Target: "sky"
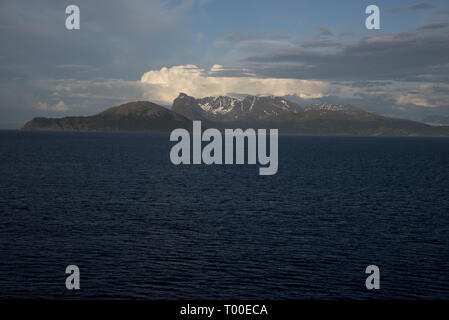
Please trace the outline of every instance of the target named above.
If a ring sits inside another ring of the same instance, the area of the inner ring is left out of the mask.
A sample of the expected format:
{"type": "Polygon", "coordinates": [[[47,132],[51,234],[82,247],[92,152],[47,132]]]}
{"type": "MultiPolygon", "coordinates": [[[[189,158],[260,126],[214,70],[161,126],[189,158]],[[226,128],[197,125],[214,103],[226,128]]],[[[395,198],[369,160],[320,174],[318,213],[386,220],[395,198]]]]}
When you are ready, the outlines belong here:
{"type": "Polygon", "coordinates": [[[424,121],[428,118],[449,119],[449,2],[445,1],[376,1],[348,0],[338,1],[316,0],[277,1],[189,0],[185,1],[151,0],[22,1],[0,0],[0,129],[15,129],[34,117],[61,117],[75,115],[92,115],[109,107],[134,100],[148,100],[169,107],[180,91],[196,97],[216,95],[254,94],[283,96],[303,105],[324,101],[332,103],[348,103],[382,114],[424,121]],[[368,30],[365,26],[365,7],[376,4],[380,9],[380,30],[368,30]],[[65,7],[74,4],[80,8],[80,30],[67,30],[65,7]]]}

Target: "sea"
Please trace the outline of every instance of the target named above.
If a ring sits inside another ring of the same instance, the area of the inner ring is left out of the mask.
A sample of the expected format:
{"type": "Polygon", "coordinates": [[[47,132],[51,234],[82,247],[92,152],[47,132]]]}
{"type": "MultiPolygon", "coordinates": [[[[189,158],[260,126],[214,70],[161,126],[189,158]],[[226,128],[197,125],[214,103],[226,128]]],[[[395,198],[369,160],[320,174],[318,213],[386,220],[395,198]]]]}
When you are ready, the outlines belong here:
{"type": "Polygon", "coordinates": [[[313,137],[279,136],[279,171],[273,176],[260,176],[258,165],[172,165],[169,154],[173,142],[164,134],[53,132],[0,131],[0,299],[319,299],[449,299],[449,138],[389,137],[313,137]],[[68,290],[65,285],[68,265],[77,265],[80,271],[80,290],[68,290]],[[368,265],[378,266],[380,273],[380,289],[368,290],[365,284],[368,265]]]}

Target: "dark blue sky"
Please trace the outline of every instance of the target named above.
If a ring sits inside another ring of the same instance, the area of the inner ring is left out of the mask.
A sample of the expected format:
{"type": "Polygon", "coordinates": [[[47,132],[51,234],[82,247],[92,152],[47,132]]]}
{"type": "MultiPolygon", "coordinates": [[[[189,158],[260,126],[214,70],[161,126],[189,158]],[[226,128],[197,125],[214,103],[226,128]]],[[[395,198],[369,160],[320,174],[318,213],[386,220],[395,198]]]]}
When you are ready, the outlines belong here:
{"type": "Polygon", "coordinates": [[[17,128],[34,116],[59,116],[92,114],[112,105],[131,100],[151,100],[168,106],[180,90],[195,96],[225,94],[268,94],[283,95],[303,104],[323,100],[331,102],[352,103],[364,108],[387,114],[420,120],[428,115],[449,115],[449,4],[445,1],[420,2],[406,1],[326,1],[322,0],[284,1],[220,1],[214,0],[166,1],[133,0],[129,1],[22,1],[2,0],[0,7],[0,128],[17,128]],[[71,31],[65,29],[65,6],[77,4],[81,12],[81,30],[71,31]],[[372,3],[381,8],[381,30],[366,30],[364,9],[372,3]]]}

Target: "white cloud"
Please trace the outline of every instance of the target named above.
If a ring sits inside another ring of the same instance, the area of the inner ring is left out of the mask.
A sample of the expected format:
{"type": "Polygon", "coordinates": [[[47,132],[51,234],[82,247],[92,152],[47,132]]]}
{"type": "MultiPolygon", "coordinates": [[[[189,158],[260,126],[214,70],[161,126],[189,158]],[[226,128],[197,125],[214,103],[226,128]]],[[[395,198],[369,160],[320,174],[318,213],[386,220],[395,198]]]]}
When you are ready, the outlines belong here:
{"type": "Polygon", "coordinates": [[[337,96],[348,101],[355,99],[359,102],[361,107],[369,107],[364,101],[374,101],[371,99],[387,99],[392,105],[399,106],[415,105],[426,107],[435,107],[448,104],[449,85],[437,84],[430,84],[422,85],[412,84],[408,85],[374,82],[369,85],[359,86],[348,83],[333,83],[324,81],[278,78],[260,78],[248,74],[242,77],[230,76],[222,76],[231,69],[220,65],[216,64],[207,70],[194,65],[184,65],[168,67],[164,67],[158,70],[151,70],[143,74],[140,81],[133,81],[117,79],[102,79],[82,80],[70,79],[44,80],[33,82],[37,87],[47,93],[48,101],[60,101],[54,105],[47,103],[38,102],[39,109],[53,111],[64,111],[69,110],[68,105],[73,106],[72,111],[77,113],[81,109],[87,109],[93,112],[99,111],[107,107],[131,101],[146,100],[167,106],[171,104],[181,91],[197,98],[208,96],[240,94],[289,96],[297,96],[304,100],[311,99],[321,99],[325,101],[330,96],[337,96]]]}
{"type": "Polygon", "coordinates": [[[320,98],[333,92],[332,85],[325,82],[309,80],[269,78],[241,77],[234,77],[214,76],[215,73],[223,70],[222,65],[214,65],[209,71],[190,64],[186,65],[174,66],[169,68],[164,67],[159,70],[152,70],[143,74],[141,78],[141,82],[144,86],[145,97],[150,100],[171,103],[181,91],[195,97],[200,97],[233,94],[270,95],[275,95],[282,96],[295,94],[302,98],[320,98]]]}
{"type": "Polygon", "coordinates": [[[46,103],[38,102],[38,108],[42,110],[53,111],[67,111],[71,109],[61,100],[59,102],[53,105],[50,105],[46,103]]]}
{"type": "Polygon", "coordinates": [[[401,105],[408,105],[412,104],[417,106],[430,107],[430,108],[434,107],[447,106],[449,97],[449,85],[445,84],[436,84],[430,83],[421,85],[410,92],[405,92],[404,94],[400,94],[395,97],[396,104],[401,105]]]}
{"type": "Polygon", "coordinates": [[[429,107],[436,107],[436,105],[430,102],[427,98],[423,96],[419,96],[415,94],[407,94],[403,95],[400,95],[395,98],[397,104],[400,105],[406,105],[413,104],[418,106],[429,107]]]}

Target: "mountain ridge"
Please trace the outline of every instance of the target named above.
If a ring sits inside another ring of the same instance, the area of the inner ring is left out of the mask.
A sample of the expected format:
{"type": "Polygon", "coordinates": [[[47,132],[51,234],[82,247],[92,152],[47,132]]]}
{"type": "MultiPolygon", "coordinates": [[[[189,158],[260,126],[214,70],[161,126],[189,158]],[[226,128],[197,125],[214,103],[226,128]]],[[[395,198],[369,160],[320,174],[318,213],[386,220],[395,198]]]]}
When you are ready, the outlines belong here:
{"type": "Polygon", "coordinates": [[[136,101],[109,108],[93,116],[77,117],[51,118],[46,118],[38,117],[27,122],[21,129],[26,130],[72,131],[105,131],[144,132],[165,133],[177,128],[187,128],[191,127],[191,121],[188,119],[166,108],[148,101],[136,101]]]}
{"type": "Polygon", "coordinates": [[[274,115],[284,114],[289,112],[301,112],[302,108],[297,104],[277,96],[260,96],[248,95],[242,98],[227,96],[212,96],[196,99],[184,93],[180,93],[173,103],[172,110],[187,117],[192,119],[196,117],[202,120],[213,121],[232,121],[255,120],[262,120],[274,115]]]}
{"type": "Polygon", "coordinates": [[[328,135],[407,136],[449,136],[449,127],[441,126],[434,126],[410,120],[391,118],[348,104],[331,104],[324,102],[303,107],[282,97],[274,96],[257,96],[249,95],[243,98],[236,98],[223,96],[215,97],[208,97],[196,99],[181,92],[178,97],[174,100],[172,110],[192,120],[201,120],[206,122],[209,126],[221,128],[227,127],[234,128],[240,127],[279,128],[281,134],[304,135],[328,135]],[[233,99],[233,105],[225,108],[219,103],[226,98],[233,99]],[[226,110],[223,117],[223,110],[226,110]]]}
{"type": "Polygon", "coordinates": [[[26,130],[83,131],[111,131],[169,133],[176,128],[184,128],[190,131],[192,127],[192,120],[202,120],[204,128],[209,127],[217,128],[222,130],[226,128],[277,128],[281,134],[298,135],[377,136],[449,136],[449,126],[434,126],[414,121],[387,117],[352,105],[337,105],[324,102],[304,107],[278,96],[258,96],[232,97],[228,96],[206,97],[197,99],[184,93],[180,93],[173,103],[171,110],[148,101],[136,101],[109,108],[93,116],[81,117],[47,118],[35,118],[25,124],[21,129],[26,130]]]}

